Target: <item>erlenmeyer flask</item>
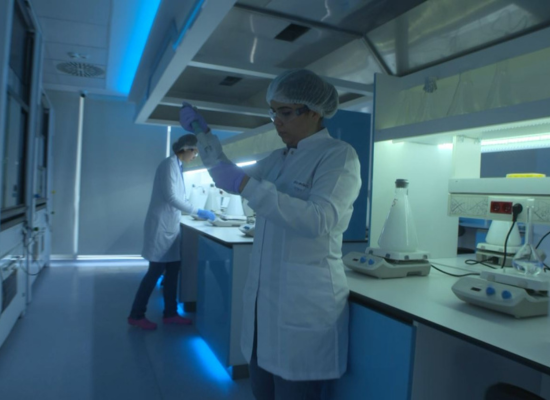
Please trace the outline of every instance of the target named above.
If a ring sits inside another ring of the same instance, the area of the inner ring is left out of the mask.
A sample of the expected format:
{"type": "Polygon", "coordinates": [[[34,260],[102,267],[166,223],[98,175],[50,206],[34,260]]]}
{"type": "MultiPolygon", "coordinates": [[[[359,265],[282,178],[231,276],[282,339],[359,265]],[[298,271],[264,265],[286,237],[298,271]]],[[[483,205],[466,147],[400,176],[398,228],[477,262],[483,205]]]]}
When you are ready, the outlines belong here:
{"type": "Polygon", "coordinates": [[[378,244],[381,249],[403,252],[413,252],[417,250],[418,244],[417,236],[413,218],[408,199],[408,180],[404,179],[397,179],[394,186],[396,186],[394,199],[389,213],[380,236],[378,240],[378,244]]]}
{"type": "Polygon", "coordinates": [[[512,261],[513,266],[519,271],[524,274],[534,276],[540,273],[544,268],[544,264],[537,253],[535,248],[532,244],[533,231],[532,222],[532,212],[533,206],[527,206],[527,222],[525,228],[526,233],[525,238],[525,243],[516,254],[512,261]]]}

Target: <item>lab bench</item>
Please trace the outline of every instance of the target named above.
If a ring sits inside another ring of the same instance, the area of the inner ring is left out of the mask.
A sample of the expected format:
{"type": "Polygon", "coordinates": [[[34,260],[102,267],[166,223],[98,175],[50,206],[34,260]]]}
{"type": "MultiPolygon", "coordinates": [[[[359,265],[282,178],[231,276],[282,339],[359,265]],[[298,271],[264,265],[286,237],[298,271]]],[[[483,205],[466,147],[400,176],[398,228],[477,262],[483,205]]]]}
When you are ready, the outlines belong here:
{"type": "MultiPolygon", "coordinates": [[[[504,381],[550,399],[550,320],[548,316],[517,320],[509,316],[467,304],[456,297],[450,288],[458,278],[446,275],[432,268],[429,276],[382,280],[365,276],[352,271],[347,271],[351,306],[349,360],[346,374],[331,386],[331,398],[353,398],[359,394],[365,398],[429,400],[434,399],[484,399],[484,392],[493,384],[504,381]]],[[[452,273],[479,272],[481,267],[465,265],[464,261],[473,255],[462,255],[456,258],[431,260],[433,265],[452,273]]]]}
{"type": "Polygon", "coordinates": [[[184,309],[196,311],[196,328],[201,336],[233,379],[249,377],[247,363],[240,349],[240,336],[242,321],[242,295],[248,272],[249,258],[252,248],[253,238],[246,236],[237,228],[215,227],[204,221],[196,221],[188,216],[183,216],[180,221],[182,228],[182,259],[180,293],[180,301],[184,302],[184,309]]]}
{"type": "MultiPolygon", "coordinates": [[[[451,288],[458,278],[446,275],[432,268],[429,276],[381,280],[362,275],[350,270],[346,272],[350,289],[350,336],[348,370],[342,378],[329,385],[327,398],[332,399],[352,399],[356,398],[428,400],[435,399],[483,399],[486,389],[492,384],[500,382],[512,383],[550,400],[550,319],[546,317],[518,319],[464,303],[455,296],[451,288]]],[[[187,283],[195,286],[197,306],[197,328],[204,339],[233,378],[245,377],[247,373],[246,362],[240,351],[240,334],[242,314],[242,293],[248,269],[248,258],[253,240],[245,236],[236,228],[218,228],[183,216],[182,225],[184,238],[196,235],[194,244],[183,242],[184,260],[195,260],[195,280],[187,283]]],[[[464,261],[473,255],[462,255],[456,258],[431,260],[433,264],[452,273],[479,272],[481,267],[465,265],[464,261]]],[[[346,243],[343,253],[365,250],[366,243],[346,243]]],[[[182,272],[193,266],[182,264],[182,272]]]]}

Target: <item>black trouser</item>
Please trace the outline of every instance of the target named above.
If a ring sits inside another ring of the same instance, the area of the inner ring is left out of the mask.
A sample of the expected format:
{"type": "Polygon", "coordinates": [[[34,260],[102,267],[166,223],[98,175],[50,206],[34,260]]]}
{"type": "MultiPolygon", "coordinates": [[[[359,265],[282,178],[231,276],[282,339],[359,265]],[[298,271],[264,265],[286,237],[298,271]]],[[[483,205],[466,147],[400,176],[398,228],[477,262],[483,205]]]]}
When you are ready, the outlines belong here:
{"type": "Polygon", "coordinates": [[[144,318],[149,298],[160,276],[164,273],[164,283],[163,287],[164,305],[164,317],[171,317],[177,315],[177,295],[178,279],[181,261],[174,262],[150,262],[148,271],[142,280],[135,297],[132,307],[130,318],[136,319],[140,319],[144,318]]]}

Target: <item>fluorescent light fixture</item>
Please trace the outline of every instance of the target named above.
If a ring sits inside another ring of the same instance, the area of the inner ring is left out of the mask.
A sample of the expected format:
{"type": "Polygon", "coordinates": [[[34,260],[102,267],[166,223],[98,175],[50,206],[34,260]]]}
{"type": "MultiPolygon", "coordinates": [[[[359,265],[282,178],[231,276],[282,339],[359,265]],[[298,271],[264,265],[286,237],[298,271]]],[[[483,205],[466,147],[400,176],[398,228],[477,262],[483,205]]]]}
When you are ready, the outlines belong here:
{"type": "Polygon", "coordinates": [[[249,161],[251,162],[247,162],[237,163],[236,165],[240,167],[242,167],[256,164],[256,161],[249,161]]]}
{"type": "MultiPolygon", "coordinates": [[[[491,139],[481,140],[481,153],[506,151],[523,150],[541,148],[550,148],[550,134],[543,134],[539,135],[535,135],[516,137],[491,139]]],[[[451,143],[439,144],[438,149],[453,149],[453,144],[451,143]]]]}
{"type": "MultiPolygon", "coordinates": [[[[242,167],[250,165],[256,164],[257,161],[253,161],[238,163],[236,164],[237,166],[242,167]]],[[[207,172],[207,169],[203,168],[204,169],[201,169],[190,171],[185,172],[185,174],[193,174],[207,172]]]]}
{"type": "Polygon", "coordinates": [[[79,255],[76,260],[131,260],[144,260],[143,256],[137,255],[79,255]]]}
{"type": "Polygon", "coordinates": [[[198,173],[207,172],[207,169],[197,169],[199,170],[187,171],[186,170],[185,174],[194,174],[198,173]]]}
{"type": "Polygon", "coordinates": [[[524,150],[542,148],[550,148],[550,134],[542,134],[540,135],[536,135],[516,137],[482,140],[481,143],[481,149],[483,153],[505,151],[524,150]]]}

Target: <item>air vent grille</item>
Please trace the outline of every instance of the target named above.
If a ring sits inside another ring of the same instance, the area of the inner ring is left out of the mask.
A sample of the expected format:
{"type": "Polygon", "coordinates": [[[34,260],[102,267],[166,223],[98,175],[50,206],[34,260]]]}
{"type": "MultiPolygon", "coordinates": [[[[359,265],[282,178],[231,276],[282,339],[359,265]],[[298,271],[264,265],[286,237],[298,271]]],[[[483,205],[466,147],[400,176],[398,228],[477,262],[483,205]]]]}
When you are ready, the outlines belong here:
{"type": "Polygon", "coordinates": [[[61,72],[74,76],[81,77],[95,78],[104,76],[105,72],[103,68],[90,64],[86,63],[74,62],[64,62],[57,65],[57,69],[61,72]]]}
{"type": "Polygon", "coordinates": [[[241,77],[227,76],[220,82],[220,85],[225,86],[232,86],[242,80],[242,78],[241,77]]]}
{"type": "Polygon", "coordinates": [[[305,26],[294,24],[290,24],[277,35],[275,39],[281,40],[289,42],[293,42],[301,36],[310,30],[310,28],[305,26]]]}

